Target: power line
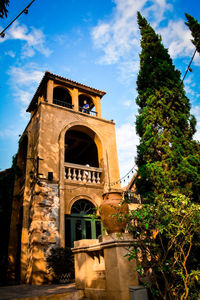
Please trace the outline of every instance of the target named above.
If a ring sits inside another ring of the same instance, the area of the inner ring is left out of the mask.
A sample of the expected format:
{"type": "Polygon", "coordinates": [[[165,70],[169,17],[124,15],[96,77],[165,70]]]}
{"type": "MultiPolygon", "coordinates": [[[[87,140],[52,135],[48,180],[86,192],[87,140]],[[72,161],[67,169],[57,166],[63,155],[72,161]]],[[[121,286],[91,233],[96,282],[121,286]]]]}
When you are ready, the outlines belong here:
{"type": "Polygon", "coordinates": [[[129,178],[129,174],[132,173],[134,173],[134,170],[137,171],[136,166],[135,164],[130,170],[129,172],[128,172],[122,177],[118,180],[111,183],[110,182],[110,186],[113,186],[117,184],[122,182],[124,179],[124,182],[126,177],[129,178]]]}
{"type": "Polygon", "coordinates": [[[0,35],[3,39],[5,36],[5,32],[15,21],[16,20],[17,20],[22,13],[27,14],[28,14],[28,9],[32,4],[35,0],[33,0],[17,15],[1,32],[0,31],[0,35]]]}
{"type": "Polygon", "coordinates": [[[192,69],[190,67],[194,58],[197,51],[197,49],[195,49],[194,53],[190,61],[185,73],[183,79],[182,80],[182,84],[184,80],[188,72],[188,71],[192,72],[192,69]]]}

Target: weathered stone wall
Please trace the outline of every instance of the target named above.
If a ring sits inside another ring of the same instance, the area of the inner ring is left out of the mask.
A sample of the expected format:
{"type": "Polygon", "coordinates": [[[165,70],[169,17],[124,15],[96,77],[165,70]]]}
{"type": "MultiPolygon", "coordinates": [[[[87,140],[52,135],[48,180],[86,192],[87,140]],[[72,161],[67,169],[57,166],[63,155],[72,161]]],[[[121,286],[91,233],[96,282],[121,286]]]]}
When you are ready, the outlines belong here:
{"type": "Polygon", "coordinates": [[[36,183],[30,200],[29,211],[29,243],[28,247],[29,251],[28,256],[28,265],[26,277],[26,282],[33,284],[41,284],[51,279],[51,276],[48,271],[46,267],[46,257],[53,246],[58,246],[59,240],[59,207],[58,188],[58,184],[54,183],[40,182],[41,183],[36,183]]]}

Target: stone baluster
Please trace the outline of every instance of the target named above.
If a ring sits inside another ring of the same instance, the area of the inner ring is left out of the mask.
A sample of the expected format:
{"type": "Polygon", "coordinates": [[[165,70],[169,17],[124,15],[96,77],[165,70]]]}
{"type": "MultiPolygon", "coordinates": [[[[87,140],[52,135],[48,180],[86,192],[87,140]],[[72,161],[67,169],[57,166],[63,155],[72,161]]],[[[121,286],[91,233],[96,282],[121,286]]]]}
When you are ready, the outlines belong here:
{"type": "Polygon", "coordinates": [[[82,178],[81,171],[82,170],[78,169],[78,181],[82,181],[82,178]]]}
{"type": "Polygon", "coordinates": [[[100,178],[99,174],[101,173],[97,172],[97,183],[100,184],[100,178]]]}
{"type": "Polygon", "coordinates": [[[76,169],[74,167],[73,172],[73,180],[76,180],[76,169]]]}
{"type": "Polygon", "coordinates": [[[91,171],[88,171],[88,183],[91,183],[91,171]]]}
{"type": "Polygon", "coordinates": [[[87,182],[86,172],[87,171],[83,170],[83,174],[82,179],[83,182],[87,182]]]}
{"type": "Polygon", "coordinates": [[[68,168],[68,172],[67,179],[71,180],[71,168],[68,168]]]}
{"type": "Polygon", "coordinates": [[[95,172],[93,170],[92,175],[92,183],[96,183],[95,172]]]}

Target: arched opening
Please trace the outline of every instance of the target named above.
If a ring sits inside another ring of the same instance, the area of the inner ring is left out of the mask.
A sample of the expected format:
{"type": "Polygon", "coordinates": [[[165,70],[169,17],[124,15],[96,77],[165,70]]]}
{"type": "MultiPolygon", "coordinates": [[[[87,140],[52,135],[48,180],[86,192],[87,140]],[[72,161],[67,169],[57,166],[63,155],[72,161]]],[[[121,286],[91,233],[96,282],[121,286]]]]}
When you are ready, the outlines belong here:
{"type": "Polygon", "coordinates": [[[75,128],[68,130],[65,135],[65,162],[74,163],[72,164],[86,165],[97,168],[99,167],[98,152],[97,147],[95,143],[93,138],[88,134],[82,131],[80,126],[79,130],[75,128]]]}
{"type": "Polygon", "coordinates": [[[91,98],[88,96],[84,94],[80,94],[82,95],[79,95],[79,111],[89,114],[96,115],[95,107],[93,102],[91,98]]]}
{"type": "Polygon", "coordinates": [[[75,202],[72,206],[71,211],[71,215],[65,215],[65,243],[66,247],[73,247],[74,245],[74,241],[80,240],[83,239],[94,239],[98,238],[98,236],[102,234],[102,225],[99,217],[93,218],[91,215],[95,213],[95,207],[92,202],[88,200],[83,198],[75,202]]]}
{"type": "Polygon", "coordinates": [[[21,180],[24,181],[25,177],[26,170],[27,156],[28,140],[28,139],[27,135],[25,135],[19,146],[19,148],[17,160],[17,164],[20,169],[21,173],[20,176],[21,174],[21,180]]]}
{"type": "Polygon", "coordinates": [[[59,87],[55,87],[53,91],[53,104],[54,104],[69,108],[73,108],[71,95],[70,94],[67,89],[59,87]]]}

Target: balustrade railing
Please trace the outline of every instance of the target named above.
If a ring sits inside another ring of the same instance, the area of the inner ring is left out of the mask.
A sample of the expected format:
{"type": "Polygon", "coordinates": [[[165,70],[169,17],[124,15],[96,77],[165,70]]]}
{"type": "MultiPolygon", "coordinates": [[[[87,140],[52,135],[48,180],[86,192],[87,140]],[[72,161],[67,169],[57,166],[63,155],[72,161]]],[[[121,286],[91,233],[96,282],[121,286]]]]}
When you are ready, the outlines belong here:
{"type": "Polygon", "coordinates": [[[79,111],[81,112],[95,116],[97,116],[97,112],[95,111],[93,111],[89,109],[81,107],[79,107],[79,111]]]}
{"type": "MultiPolygon", "coordinates": [[[[53,104],[60,105],[58,106],[66,107],[72,109],[74,108],[74,105],[70,103],[65,102],[57,99],[53,99],[53,104]]],[[[90,115],[97,116],[97,112],[86,108],[80,107],[79,106],[79,111],[90,115]]]]}
{"type": "Polygon", "coordinates": [[[66,107],[71,109],[75,106],[70,103],[65,102],[57,99],[53,99],[53,104],[60,105],[58,106],[66,107]]]}
{"type": "Polygon", "coordinates": [[[101,184],[102,182],[101,178],[102,170],[101,168],[90,167],[77,164],[67,163],[65,163],[64,166],[65,175],[65,179],[75,181],[86,183],[101,184]]]}

